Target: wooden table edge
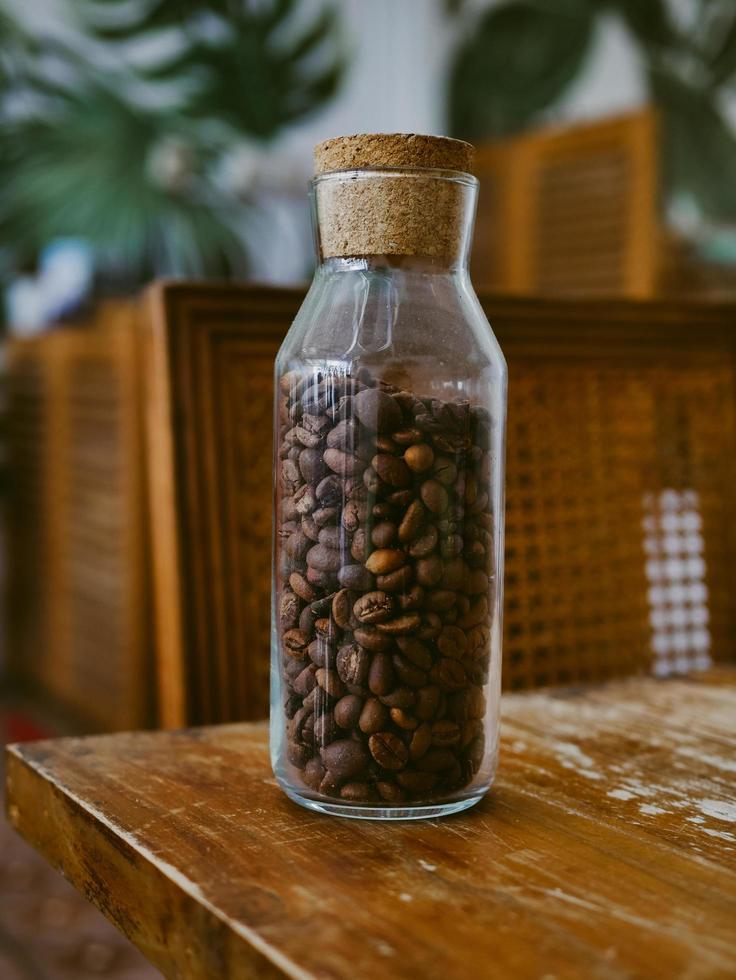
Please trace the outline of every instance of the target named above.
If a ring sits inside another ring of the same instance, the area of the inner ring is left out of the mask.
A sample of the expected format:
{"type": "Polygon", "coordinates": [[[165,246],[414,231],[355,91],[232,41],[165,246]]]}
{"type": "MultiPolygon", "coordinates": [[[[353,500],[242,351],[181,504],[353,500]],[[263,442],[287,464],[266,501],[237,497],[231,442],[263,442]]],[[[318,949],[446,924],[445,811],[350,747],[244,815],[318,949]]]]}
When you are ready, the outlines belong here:
{"type": "MultiPolygon", "coordinates": [[[[140,935],[125,927],[130,919],[135,907],[117,909],[110,900],[113,894],[119,895],[119,876],[115,871],[123,860],[154,884],[157,880],[177,902],[183,902],[192,917],[205,910],[216,933],[222,932],[227,941],[240,940],[240,961],[252,971],[252,976],[265,979],[291,977],[297,980],[310,980],[310,975],[281,953],[243,923],[232,921],[218,910],[203,896],[199,887],[182,873],[140,843],[133,844],[134,836],[118,827],[101,812],[62,787],[50,772],[37,762],[32,763],[24,757],[24,743],[12,743],[5,747],[6,773],[6,815],[10,825],[104,915],[158,968],[167,976],[205,976],[197,973],[181,973],[170,968],[181,966],[172,960],[171,944],[140,943],[140,935]],[[108,867],[97,865],[98,880],[101,872],[107,872],[107,887],[101,893],[88,887],[88,875],[82,874],[67,851],[81,855],[81,849],[75,847],[78,836],[78,824],[84,825],[88,835],[85,841],[86,850],[97,850],[110,862],[108,867]],[[29,803],[42,814],[41,820],[20,820],[21,810],[29,803]],[[49,841],[51,829],[56,829],[56,842],[49,841]],[[37,829],[36,835],[28,832],[31,827],[37,829]]],[[[185,937],[181,935],[178,947],[186,952],[185,937]]],[[[188,916],[182,915],[179,923],[183,928],[188,916]]],[[[33,741],[34,751],[38,751],[39,743],[33,741]]],[[[75,739],[58,739],[56,743],[75,739]]]]}

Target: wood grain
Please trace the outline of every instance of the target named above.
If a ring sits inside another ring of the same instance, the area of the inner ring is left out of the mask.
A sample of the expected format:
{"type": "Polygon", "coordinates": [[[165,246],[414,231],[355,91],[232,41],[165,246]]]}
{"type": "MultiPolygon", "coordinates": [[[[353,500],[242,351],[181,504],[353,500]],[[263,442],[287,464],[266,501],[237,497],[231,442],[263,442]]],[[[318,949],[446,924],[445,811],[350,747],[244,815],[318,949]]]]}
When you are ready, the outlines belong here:
{"type": "Polygon", "coordinates": [[[292,805],[274,784],[268,765],[265,727],[252,725],[64,740],[10,747],[8,755],[8,813],[14,826],[118,925],[169,978],[321,977],[439,979],[475,977],[726,978],[736,973],[736,751],[736,672],[723,670],[690,680],[616,682],[595,689],[506,696],[504,700],[503,744],[498,782],[475,810],[441,821],[389,825],[325,818],[292,805]]]}

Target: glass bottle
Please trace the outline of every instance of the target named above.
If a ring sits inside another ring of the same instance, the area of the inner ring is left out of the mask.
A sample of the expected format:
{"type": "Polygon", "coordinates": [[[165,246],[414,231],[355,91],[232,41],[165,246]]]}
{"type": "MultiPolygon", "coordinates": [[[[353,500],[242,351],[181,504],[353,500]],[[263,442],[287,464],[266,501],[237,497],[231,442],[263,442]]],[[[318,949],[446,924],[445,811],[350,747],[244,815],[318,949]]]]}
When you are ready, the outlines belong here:
{"type": "Polygon", "coordinates": [[[383,819],[439,816],[477,803],[492,783],[497,759],[501,662],[506,378],[505,360],[470,283],[467,266],[478,184],[470,172],[473,147],[455,140],[397,134],[344,137],[320,145],[314,153],[318,171],[310,186],[319,262],[310,290],[277,356],[275,374],[275,460],[271,737],[272,767],[282,788],[295,802],[330,814],[383,819]]]}

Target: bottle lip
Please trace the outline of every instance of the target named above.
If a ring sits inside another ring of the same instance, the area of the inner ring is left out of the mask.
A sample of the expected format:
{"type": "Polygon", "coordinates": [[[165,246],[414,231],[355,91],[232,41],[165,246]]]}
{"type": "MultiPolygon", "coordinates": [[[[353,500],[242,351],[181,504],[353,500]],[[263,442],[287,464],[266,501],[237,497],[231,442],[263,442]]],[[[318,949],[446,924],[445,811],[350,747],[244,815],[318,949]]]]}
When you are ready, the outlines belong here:
{"type": "Polygon", "coordinates": [[[391,167],[381,166],[369,167],[364,167],[339,170],[326,171],[313,175],[309,181],[309,186],[313,188],[322,183],[340,180],[354,180],[379,176],[393,177],[419,177],[444,181],[475,188],[479,187],[479,181],[477,177],[465,171],[435,168],[419,167],[391,167]]]}

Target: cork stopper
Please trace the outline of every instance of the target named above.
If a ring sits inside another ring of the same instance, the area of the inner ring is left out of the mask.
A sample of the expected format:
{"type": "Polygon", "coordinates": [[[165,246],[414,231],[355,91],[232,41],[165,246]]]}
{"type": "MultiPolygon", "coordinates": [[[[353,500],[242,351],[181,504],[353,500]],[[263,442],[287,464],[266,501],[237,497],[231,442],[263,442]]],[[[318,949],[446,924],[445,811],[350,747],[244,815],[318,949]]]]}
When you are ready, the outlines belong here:
{"type": "Polygon", "coordinates": [[[444,137],[410,134],[362,134],[331,139],[315,147],[315,188],[321,253],[323,257],[357,257],[371,255],[424,255],[449,260],[463,253],[469,236],[474,196],[470,191],[475,182],[470,175],[475,151],[472,144],[444,137]]]}

